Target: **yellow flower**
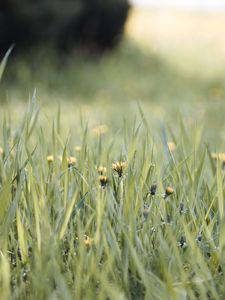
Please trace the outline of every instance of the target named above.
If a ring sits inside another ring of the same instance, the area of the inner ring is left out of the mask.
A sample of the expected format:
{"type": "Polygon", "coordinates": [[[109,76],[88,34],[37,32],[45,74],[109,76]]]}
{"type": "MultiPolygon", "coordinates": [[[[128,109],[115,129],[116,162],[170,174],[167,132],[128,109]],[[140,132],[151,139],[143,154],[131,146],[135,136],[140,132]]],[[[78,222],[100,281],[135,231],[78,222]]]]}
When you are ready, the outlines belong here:
{"type": "Polygon", "coordinates": [[[102,175],[107,172],[107,168],[102,166],[98,166],[100,167],[97,167],[97,170],[100,175],[102,175]]]}
{"type": "Polygon", "coordinates": [[[89,248],[90,250],[90,248],[93,244],[94,240],[86,235],[84,237],[84,244],[88,250],[89,248]]]}
{"type": "Polygon", "coordinates": [[[54,160],[54,159],[53,155],[49,155],[48,157],[47,155],[47,159],[48,163],[52,163],[54,160]]]}
{"type": "Polygon", "coordinates": [[[174,189],[172,187],[168,186],[165,191],[164,195],[164,199],[173,194],[174,193],[174,189]]]}
{"type": "Polygon", "coordinates": [[[68,165],[69,167],[74,165],[76,162],[76,158],[72,156],[71,156],[67,158],[68,165]]]}
{"type": "MultiPolygon", "coordinates": [[[[68,167],[73,166],[76,162],[76,158],[72,156],[70,156],[66,158],[67,164],[68,162],[68,167]]],[[[63,157],[62,156],[58,156],[58,158],[62,163],[63,157]]]]}
{"type": "Polygon", "coordinates": [[[123,173],[123,172],[126,167],[127,166],[125,162],[119,161],[117,162],[112,164],[112,169],[117,172],[118,176],[121,177],[123,173]]]}
{"type": "Polygon", "coordinates": [[[101,175],[100,177],[99,175],[99,180],[102,188],[105,188],[108,182],[108,177],[106,176],[101,175]]]}
{"type": "Polygon", "coordinates": [[[225,153],[212,153],[211,156],[213,159],[223,161],[221,162],[225,163],[225,153]]]}
{"type": "Polygon", "coordinates": [[[175,143],[171,142],[168,142],[167,145],[168,145],[168,149],[172,152],[175,151],[176,147],[175,143]]]}

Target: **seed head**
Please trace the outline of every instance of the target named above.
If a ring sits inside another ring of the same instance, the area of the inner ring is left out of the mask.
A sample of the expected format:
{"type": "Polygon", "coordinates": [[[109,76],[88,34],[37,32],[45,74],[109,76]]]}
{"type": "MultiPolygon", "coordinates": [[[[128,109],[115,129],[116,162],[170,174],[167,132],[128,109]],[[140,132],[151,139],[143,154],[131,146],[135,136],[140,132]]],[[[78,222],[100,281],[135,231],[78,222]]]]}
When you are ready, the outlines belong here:
{"type": "Polygon", "coordinates": [[[186,238],[183,236],[181,236],[179,243],[178,241],[178,246],[181,248],[185,249],[187,247],[186,238]]]}
{"type": "Polygon", "coordinates": [[[116,173],[117,171],[118,176],[121,177],[122,177],[123,172],[126,167],[127,166],[125,162],[120,161],[112,164],[112,168],[116,173]]]}
{"type": "Polygon", "coordinates": [[[150,195],[154,196],[156,193],[157,187],[157,183],[156,185],[155,183],[151,185],[150,190],[150,195]]]}
{"type": "Polygon", "coordinates": [[[108,177],[103,175],[100,175],[99,178],[100,184],[102,188],[105,188],[108,182],[108,177]]]}

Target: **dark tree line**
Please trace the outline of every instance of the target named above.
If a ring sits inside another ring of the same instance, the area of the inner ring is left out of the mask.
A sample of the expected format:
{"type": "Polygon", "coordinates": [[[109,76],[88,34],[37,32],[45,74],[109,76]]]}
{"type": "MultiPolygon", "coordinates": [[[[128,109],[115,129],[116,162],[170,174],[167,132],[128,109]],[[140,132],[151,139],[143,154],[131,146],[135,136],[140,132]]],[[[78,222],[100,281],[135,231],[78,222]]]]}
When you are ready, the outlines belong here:
{"type": "Polygon", "coordinates": [[[101,49],[111,48],[118,42],[123,32],[124,26],[129,10],[129,5],[128,0],[18,0],[0,0],[0,50],[5,51],[11,44],[15,43],[17,49],[25,49],[40,43],[46,43],[51,44],[59,50],[66,50],[78,46],[85,46],[90,48],[101,49]]]}

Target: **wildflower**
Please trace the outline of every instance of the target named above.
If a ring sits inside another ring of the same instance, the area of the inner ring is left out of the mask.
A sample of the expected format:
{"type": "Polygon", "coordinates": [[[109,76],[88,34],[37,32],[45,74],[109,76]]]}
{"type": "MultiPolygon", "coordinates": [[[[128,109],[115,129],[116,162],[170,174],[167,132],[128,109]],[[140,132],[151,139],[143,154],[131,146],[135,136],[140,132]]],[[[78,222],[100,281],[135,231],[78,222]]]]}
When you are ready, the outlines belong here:
{"type": "Polygon", "coordinates": [[[225,153],[213,153],[212,152],[211,157],[216,160],[220,160],[222,163],[224,167],[225,165],[225,153]]]}
{"type": "Polygon", "coordinates": [[[84,237],[84,244],[88,250],[89,248],[90,250],[90,248],[93,244],[93,239],[89,237],[86,235],[84,237]]]}
{"type": "Polygon", "coordinates": [[[2,147],[0,147],[0,155],[1,157],[4,153],[4,151],[2,147]]]}
{"type": "Polygon", "coordinates": [[[156,193],[157,187],[157,183],[156,185],[155,183],[151,185],[150,190],[150,195],[154,196],[156,193]]]}
{"type": "MultiPolygon", "coordinates": [[[[68,167],[69,167],[73,166],[76,162],[76,158],[72,156],[70,156],[66,158],[67,164],[68,162],[68,167]]],[[[62,156],[58,156],[59,160],[62,162],[63,161],[63,157],[62,156]]]]}
{"type": "Polygon", "coordinates": [[[103,175],[100,175],[99,178],[100,183],[102,188],[105,188],[108,182],[108,177],[103,175]]]}
{"type": "Polygon", "coordinates": [[[74,148],[76,152],[81,152],[81,147],[79,146],[75,146],[75,148],[74,148]]]}
{"type": "Polygon", "coordinates": [[[122,177],[123,172],[126,167],[126,163],[124,162],[118,161],[120,162],[113,163],[112,165],[112,169],[117,172],[118,176],[121,177],[122,177]]]}
{"type": "Polygon", "coordinates": [[[47,161],[48,163],[52,163],[54,160],[54,159],[53,155],[49,155],[48,157],[47,155],[47,161]]]}
{"type": "Polygon", "coordinates": [[[187,247],[186,238],[183,236],[181,236],[179,243],[178,241],[178,246],[181,248],[185,249],[187,247]]]}
{"type": "Polygon", "coordinates": [[[166,188],[164,195],[163,196],[164,200],[165,199],[169,196],[173,194],[174,192],[173,188],[169,186],[166,188]]]}
{"type": "Polygon", "coordinates": [[[107,172],[107,168],[102,166],[99,166],[97,169],[98,173],[101,175],[102,175],[107,172]]]}
{"type": "Polygon", "coordinates": [[[67,158],[68,166],[69,167],[73,166],[76,162],[76,158],[72,156],[71,156],[67,158]]]}
{"type": "Polygon", "coordinates": [[[173,142],[168,142],[167,144],[168,148],[171,152],[175,151],[176,147],[176,144],[173,142]]]}

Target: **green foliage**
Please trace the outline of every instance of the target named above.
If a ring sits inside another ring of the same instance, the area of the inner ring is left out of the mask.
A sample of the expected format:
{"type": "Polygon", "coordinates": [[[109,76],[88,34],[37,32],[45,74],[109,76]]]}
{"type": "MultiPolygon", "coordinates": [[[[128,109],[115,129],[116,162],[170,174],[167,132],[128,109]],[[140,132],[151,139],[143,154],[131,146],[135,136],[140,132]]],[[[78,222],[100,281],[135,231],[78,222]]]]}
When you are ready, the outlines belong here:
{"type": "Polygon", "coordinates": [[[39,43],[52,44],[61,50],[81,45],[103,49],[112,47],[116,44],[123,32],[123,29],[129,9],[129,5],[127,0],[58,0],[49,0],[51,1],[39,0],[34,2],[29,0],[23,0],[19,2],[15,0],[8,0],[0,5],[1,12],[0,17],[0,49],[7,48],[14,42],[16,47],[19,51],[23,48],[27,49],[27,47],[33,46],[39,43]]]}
{"type": "Polygon", "coordinates": [[[0,144],[2,148],[0,161],[0,299],[8,299],[159,299],[223,299],[225,295],[224,282],[224,229],[224,188],[225,176],[221,160],[212,160],[210,147],[205,145],[201,128],[197,127],[188,131],[182,120],[176,130],[171,130],[165,125],[162,139],[156,137],[161,136],[162,130],[151,126],[147,115],[140,105],[137,117],[127,116],[119,123],[116,118],[110,128],[102,127],[92,129],[82,113],[71,130],[71,134],[66,134],[64,113],[59,109],[53,124],[40,112],[34,95],[27,112],[15,129],[7,114],[1,124],[0,144]],[[109,179],[104,188],[100,186],[98,171],[109,179]],[[167,141],[176,143],[175,148],[168,148],[167,141]],[[126,166],[122,164],[112,165],[115,161],[126,161],[126,166]],[[165,191],[168,186],[172,187],[174,192],[170,192],[165,195],[165,191]],[[76,155],[76,164],[67,158],[76,155]],[[107,170],[95,169],[101,165],[105,166],[107,170]],[[157,186],[155,193],[151,186],[155,182],[157,186]],[[75,149],[79,140],[81,149],[75,149]]]}

